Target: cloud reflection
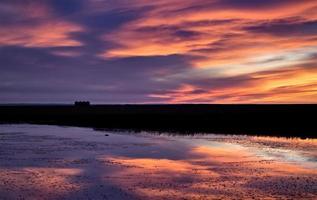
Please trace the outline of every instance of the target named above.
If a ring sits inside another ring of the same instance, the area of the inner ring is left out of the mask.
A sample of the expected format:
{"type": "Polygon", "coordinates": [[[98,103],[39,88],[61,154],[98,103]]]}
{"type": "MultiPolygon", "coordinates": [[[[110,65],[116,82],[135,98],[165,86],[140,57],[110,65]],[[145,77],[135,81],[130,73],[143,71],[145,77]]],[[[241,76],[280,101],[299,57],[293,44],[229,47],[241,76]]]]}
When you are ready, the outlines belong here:
{"type": "Polygon", "coordinates": [[[117,199],[177,199],[184,198],[193,199],[198,198],[209,199],[229,199],[233,196],[240,199],[286,198],[290,197],[307,199],[316,197],[315,188],[317,179],[316,162],[317,155],[316,148],[317,144],[316,140],[308,140],[264,137],[212,135],[202,136],[176,136],[152,135],[148,133],[133,135],[107,132],[108,138],[102,133],[90,129],[48,126],[26,125],[1,125],[0,158],[1,165],[0,176],[0,199],[23,197],[29,199],[79,199],[83,197],[98,199],[106,198],[117,199]],[[292,159],[295,155],[299,159],[292,159]]]}

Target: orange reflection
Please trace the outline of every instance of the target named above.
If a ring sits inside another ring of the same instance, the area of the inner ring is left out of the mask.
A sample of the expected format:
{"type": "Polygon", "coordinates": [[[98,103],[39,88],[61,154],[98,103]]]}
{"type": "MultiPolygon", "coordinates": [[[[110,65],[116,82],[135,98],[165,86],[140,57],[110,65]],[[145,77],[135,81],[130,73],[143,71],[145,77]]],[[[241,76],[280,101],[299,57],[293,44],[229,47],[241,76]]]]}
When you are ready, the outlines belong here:
{"type": "Polygon", "coordinates": [[[190,173],[194,170],[198,170],[202,173],[205,173],[211,176],[212,175],[213,176],[217,175],[217,174],[207,170],[204,166],[201,166],[193,164],[185,160],[176,160],[164,159],[142,158],[135,158],[135,159],[127,157],[105,157],[107,158],[102,158],[99,160],[115,163],[132,169],[129,170],[131,170],[135,173],[140,172],[142,173],[146,171],[152,171],[159,174],[172,174],[177,175],[177,173],[190,173]]]}
{"type": "Polygon", "coordinates": [[[230,149],[223,148],[219,147],[212,147],[200,146],[195,148],[194,148],[191,153],[193,154],[197,154],[202,155],[209,160],[213,162],[236,162],[257,161],[260,159],[253,155],[252,153],[239,148],[230,147],[230,149]]]}
{"type": "Polygon", "coordinates": [[[107,198],[114,199],[214,199],[265,199],[316,199],[315,189],[317,178],[316,164],[315,159],[317,155],[317,140],[290,139],[273,137],[258,137],[219,135],[197,136],[158,136],[146,134],[137,136],[121,134],[112,134],[108,137],[102,137],[94,131],[81,128],[68,128],[44,126],[23,125],[1,126],[3,131],[1,143],[3,154],[0,158],[5,167],[0,168],[0,199],[60,199],[78,199],[82,198],[101,199],[107,198]],[[25,134],[15,132],[21,129],[25,130],[25,134]],[[34,129],[38,132],[34,135],[29,135],[34,129]],[[53,132],[62,133],[52,137],[53,132]],[[84,133],[88,137],[81,137],[84,133]],[[46,166],[44,167],[30,167],[32,166],[46,166]],[[14,126],[20,126],[17,130],[14,126]],[[45,134],[51,137],[43,137],[45,134]]]}
{"type": "Polygon", "coordinates": [[[0,173],[0,187],[2,192],[7,191],[11,194],[13,199],[19,199],[25,196],[30,196],[34,199],[45,199],[48,197],[51,199],[55,199],[62,198],[71,192],[78,191],[84,186],[78,183],[73,183],[71,180],[72,177],[81,174],[82,170],[71,168],[23,168],[18,170],[1,168],[0,173]]]}
{"type": "MultiPolygon", "coordinates": [[[[145,199],[151,198],[158,199],[177,199],[181,197],[192,199],[213,199],[217,198],[224,199],[231,199],[233,194],[236,198],[276,198],[276,194],[270,194],[276,192],[274,188],[279,188],[281,198],[286,197],[295,192],[287,188],[281,188],[282,185],[297,184],[304,184],[308,187],[313,187],[312,183],[307,185],[308,177],[315,177],[317,173],[315,169],[308,166],[304,167],[295,163],[289,162],[281,162],[274,160],[266,160],[254,154],[250,149],[238,146],[208,146],[196,144],[189,153],[188,159],[182,160],[178,160],[147,158],[111,157],[100,158],[101,161],[107,161],[107,163],[115,163],[116,166],[120,166],[120,171],[110,175],[105,173],[105,177],[122,188],[133,188],[133,192],[138,198],[145,199]]],[[[314,195],[307,190],[301,189],[301,195],[308,196],[314,195]]],[[[251,140],[263,141],[267,139],[252,137],[251,140]]],[[[282,142],[286,142],[286,139],[281,139],[282,142]]],[[[273,137],[271,142],[276,141],[273,137]]],[[[292,144],[292,140],[287,142],[292,144]]],[[[302,143],[299,139],[297,142],[302,143]]]]}

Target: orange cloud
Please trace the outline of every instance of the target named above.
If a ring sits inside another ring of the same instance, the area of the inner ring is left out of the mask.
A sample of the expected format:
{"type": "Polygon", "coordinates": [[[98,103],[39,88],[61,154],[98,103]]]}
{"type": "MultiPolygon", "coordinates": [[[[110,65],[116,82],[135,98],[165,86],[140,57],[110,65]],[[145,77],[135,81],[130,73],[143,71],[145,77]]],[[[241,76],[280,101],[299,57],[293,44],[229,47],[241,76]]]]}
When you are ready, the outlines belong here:
{"type": "Polygon", "coordinates": [[[36,2],[31,2],[29,1],[24,4],[16,4],[14,3],[2,6],[6,8],[4,12],[9,16],[14,16],[16,23],[8,24],[0,27],[0,36],[1,34],[0,43],[1,46],[9,45],[13,45],[29,47],[50,47],[73,46],[79,46],[82,44],[80,42],[72,38],[71,37],[71,33],[83,31],[83,28],[76,24],[55,17],[53,12],[49,6],[42,1],[36,2]]]}
{"type": "MultiPolygon", "coordinates": [[[[187,84],[182,85],[181,87],[172,91],[164,93],[149,95],[153,97],[165,99],[171,103],[186,103],[190,102],[201,103],[312,103],[317,101],[317,69],[313,67],[311,68],[298,68],[294,67],[287,69],[254,73],[250,74],[245,78],[246,82],[238,82],[232,85],[229,84],[223,87],[216,87],[209,89],[213,85],[203,87],[187,84]]],[[[230,82],[230,76],[227,81],[230,82]]]]}
{"type": "MultiPolygon", "coordinates": [[[[316,70],[307,70],[290,67],[303,64],[317,49],[316,25],[317,21],[316,15],[306,13],[313,13],[317,6],[317,2],[311,1],[291,1],[278,3],[274,1],[270,1],[258,8],[255,4],[242,4],[232,1],[226,1],[222,5],[222,1],[172,1],[148,2],[140,0],[135,2],[134,6],[148,6],[152,8],[140,18],[123,25],[120,30],[104,36],[104,40],[113,42],[119,46],[105,51],[101,56],[106,59],[121,58],[139,56],[153,56],[184,55],[189,58],[188,65],[194,68],[193,72],[200,74],[201,78],[212,79],[222,77],[248,76],[249,80],[247,83],[218,88],[214,87],[201,87],[197,85],[188,83],[179,79],[181,86],[177,89],[162,93],[154,93],[148,96],[155,98],[164,99],[171,103],[195,102],[200,103],[238,103],[242,102],[249,103],[274,103],[279,102],[292,103],[296,102],[311,103],[317,100],[316,83],[316,70]],[[269,73],[266,77],[258,77],[265,72],[273,72],[280,69],[288,69],[284,71],[278,71],[277,78],[272,78],[269,73]],[[211,69],[210,73],[205,69],[211,69]]],[[[185,69],[178,74],[159,78],[166,81],[176,78],[195,76],[185,69]]]]}
{"type": "MultiPolygon", "coordinates": [[[[191,54],[191,52],[196,50],[213,47],[212,43],[222,39],[226,35],[232,34],[239,36],[229,43],[233,45],[238,42],[234,48],[239,49],[239,44],[244,43],[253,45],[252,51],[256,48],[260,49],[263,46],[270,46],[269,50],[279,49],[294,41],[289,41],[284,38],[269,38],[257,37],[240,29],[243,26],[260,23],[266,20],[277,20],[292,17],[301,17],[305,20],[312,20],[312,17],[308,17],[304,14],[306,10],[312,9],[317,3],[310,1],[304,1],[301,3],[292,3],[275,8],[265,9],[250,9],[224,8],[218,9],[212,6],[216,1],[206,3],[206,1],[164,1],[157,3],[150,3],[155,8],[150,11],[142,18],[134,21],[125,25],[118,31],[112,34],[105,36],[106,40],[120,44],[120,47],[105,52],[104,57],[115,57],[145,56],[180,54],[191,54]],[[175,30],[179,29],[187,31],[194,31],[202,34],[197,37],[184,40],[173,34],[175,30]],[[142,31],[143,28],[157,27],[151,31],[142,31]],[[219,20],[230,20],[226,23],[219,23],[219,20]],[[200,6],[199,12],[193,8],[200,6]],[[164,29],[164,27],[170,27],[170,29],[164,29]],[[202,5],[207,4],[205,8],[202,5]],[[201,23],[206,21],[210,23],[201,23]],[[236,21],[229,21],[237,19],[236,21]]],[[[150,6],[143,1],[135,1],[138,6],[150,6]]],[[[301,43],[297,39],[295,43],[301,43]]]]}
{"type": "MultiPolygon", "coordinates": [[[[119,31],[104,36],[104,40],[118,44],[118,47],[107,50],[100,56],[106,59],[121,58],[139,56],[152,56],[185,55],[190,57],[188,62],[190,66],[200,69],[216,69],[218,74],[225,76],[235,76],[282,68],[302,63],[313,50],[307,50],[317,48],[317,39],[314,34],[308,34],[310,30],[309,23],[317,19],[315,15],[305,14],[316,7],[317,3],[311,1],[291,2],[277,6],[268,6],[263,9],[224,6],[220,8],[216,6],[218,1],[182,1],[175,0],[158,2],[136,1],[135,6],[148,6],[153,7],[143,17],[122,26],[119,31]],[[274,59],[282,54],[280,61],[265,63],[263,58],[274,59]],[[300,30],[295,33],[288,33],[287,29],[300,30]],[[281,31],[279,26],[286,30],[281,31]],[[273,24],[271,29],[270,24],[273,24]]],[[[199,94],[189,95],[182,91],[186,87],[191,87],[185,84],[172,94],[151,94],[150,97],[162,99],[168,99],[172,96],[171,103],[190,102],[229,102],[250,102],[251,90],[240,88],[210,91],[206,94],[199,94]],[[220,96],[234,94],[230,97],[220,98],[220,96]],[[220,100],[211,100],[215,98],[220,100]]],[[[277,90],[273,87],[264,86],[253,91],[263,91],[262,98],[255,98],[252,102],[256,103],[261,101],[268,102],[292,102],[306,96],[311,97],[311,92],[293,93],[293,99],[288,98],[287,95],[277,96],[278,91],[286,93],[286,88],[277,90]],[[273,95],[269,99],[265,94],[273,95]]],[[[286,86],[289,81],[282,79],[286,86]]],[[[184,72],[185,76],[190,76],[189,72],[184,72]]],[[[169,80],[168,76],[160,79],[169,80]]],[[[210,79],[214,76],[211,72],[210,79]]],[[[313,90],[312,86],[307,86],[313,90]]]]}
{"type": "Polygon", "coordinates": [[[70,33],[79,31],[83,30],[80,27],[70,23],[64,22],[60,22],[50,21],[50,22],[43,24],[38,25],[34,27],[29,27],[27,26],[23,27],[19,26],[15,27],[8,27],[0,29],[0,33],[2,37],[0,39],[0,45],[18,45],[28,47],[45,47],[68,46],[80,46],[81,44],[80,42],[73,39],[69,37],[70,33]]]}
{"type": "Polygon", "coordinates": [[[0,3],[0,12],[7,16],[6,24],[0,27],[0,46],[42,47],[41,48],[55,47],[84,46],[83,48],[51,48],[46,51],[56,56],[60,56],[61,60],[66,57],[72,63],[74,58],[83,55],[82,65],[91,66],[91,63],[103,65],[106,74],[118,73],[118,77],[130,71],[124,67],[133,65],[134,74],[138,80],[136,84],[122,84],[124,95],[134,98],[132,90],[141,91],[139,86],[146,82],[147,88],[142,93],[142,99],[137,101],[178,103],[185,102],[223,103],[298,102],[316,102],[315,71],[311,70],[307,73],[304,68],[291,66],[304,64],[317,51],[317,2],[309,0],[292,0],[274,1],[246,0],[242,1],[228,0],[190,0],[186,1],[176,0],[163,0],[159,1],[137,0],[107,1],[90,0],[76,4],[77,8],[70,9],[62,4],[57,7],[45,1],[29,1],[24,5],[15,2],[0,3]],[[215,79],[229,80],[227,84],[223,82],[221,87],[212,84],[215,79]],[[243,81],[230,81],[243,76],[243,81]],[[206,80],[210,80],[210,85],[205,84],[206,80]],[[270,77],[276,74],[277,80],[270,77]]]}

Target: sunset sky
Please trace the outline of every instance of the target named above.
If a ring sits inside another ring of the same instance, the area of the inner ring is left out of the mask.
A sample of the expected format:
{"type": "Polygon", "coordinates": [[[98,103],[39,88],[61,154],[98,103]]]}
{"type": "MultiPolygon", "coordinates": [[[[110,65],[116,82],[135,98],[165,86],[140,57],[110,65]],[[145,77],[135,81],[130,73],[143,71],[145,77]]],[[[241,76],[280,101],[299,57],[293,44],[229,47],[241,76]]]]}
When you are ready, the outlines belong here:
{"type": "Polygon", "coordinates": [[[70,103],[76,100],[88,100],[94,103],[317,103],[317,0],[132,0],[0,0],[0,103],[70,103]]]}

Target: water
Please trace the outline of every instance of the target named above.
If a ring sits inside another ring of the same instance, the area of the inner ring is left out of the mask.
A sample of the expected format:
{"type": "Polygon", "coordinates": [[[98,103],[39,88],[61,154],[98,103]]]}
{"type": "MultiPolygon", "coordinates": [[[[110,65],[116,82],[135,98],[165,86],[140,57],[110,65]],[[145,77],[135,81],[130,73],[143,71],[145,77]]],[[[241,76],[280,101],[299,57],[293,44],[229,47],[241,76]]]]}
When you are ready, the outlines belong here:
{"type": "Polygon", "coordinates": [[[102,132],[87,128],[66,127],[37,125],[0,125],[0,199],[108,199],[252,199],[274,198],[283,199],[317,199],[317,139],[309,139],[266,137],[215,135],[177,136],[157,135],[145,132],[136,134],[125,132],[102,132]]]}

